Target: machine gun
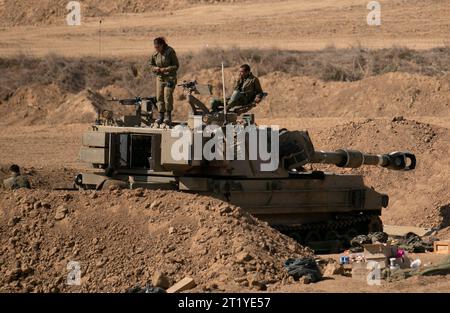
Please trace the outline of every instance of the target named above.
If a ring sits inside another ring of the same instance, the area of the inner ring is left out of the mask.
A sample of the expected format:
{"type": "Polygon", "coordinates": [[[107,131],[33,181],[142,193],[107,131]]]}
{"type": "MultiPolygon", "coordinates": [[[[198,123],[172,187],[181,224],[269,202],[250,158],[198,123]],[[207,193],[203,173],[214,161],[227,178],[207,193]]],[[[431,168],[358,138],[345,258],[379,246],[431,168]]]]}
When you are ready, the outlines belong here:
{"type": "MultiPolygon", "coordinates": [[[[113,102],[117,102],[123,106],[135,106],[135,115],[130,115],[124,116],[121,121],[116,121],[119,126],[141,126],[141,124],[150,125],[154,122],[153,115],[153,111],[156,107],[157,101],[156,97],[142,97],[138,96],[138,97],[127,99],[120,99],[114,98],[107,101],[113,102]]],[[[104,117],[108,120],[108,116],[105,116],[105,110],[104,117]]],[[[112,118],[112,114],[110,114],[109,118],[112,118]]]]}
{"type": "Polygon", "coordinates": [[[194,96],[194,94],[201,95],[212,95],[212,91],[213,87],[212,85],[200,85],[195,81],[185,81],[177,86],[182,87],[187,95],[187,100],[192,109],[193,115],[206,115],[211,114],[210,110],[206,106],[204,103],[194,96]]]}

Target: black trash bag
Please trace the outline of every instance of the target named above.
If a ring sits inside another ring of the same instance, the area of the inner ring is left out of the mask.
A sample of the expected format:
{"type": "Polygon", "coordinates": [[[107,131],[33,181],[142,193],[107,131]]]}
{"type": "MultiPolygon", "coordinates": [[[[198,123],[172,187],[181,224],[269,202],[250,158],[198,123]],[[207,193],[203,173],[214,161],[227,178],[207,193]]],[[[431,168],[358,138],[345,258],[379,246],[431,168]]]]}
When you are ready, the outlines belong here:
{"type": "Polygon", "coordinates": [[[313,283],[320,281],[322,279],[322,275],[319,268],[317,264],[313,258],[304,258],[300,259],[289,259],[285,261],[284,265],[289,275],[293,277],[295,280],[299,280],[301,277],[305,277],[309,279],[313,283]]]}
{"type": "Polygon", "coordinates": [[[131,288],[126,291],[126,293],[165,293],[167,292],[163,289],[159,287],[154,287],[150,285],[149,285],[145,287],[136,286],[131,288]]]}
{"type": "Polygon", "coordinates": [[[427,251],[433,251],[433,245],[430,243],[423,241],[420,236],[417,235],[413,233],[409,233],[405,235],[405,236],[399,243],[399,247],[409,252],[422,253],[426,252],[427,251]]]}
{"type": "Polygon", "coordinates": [[[349,249],[351,253],[360,253],[364,252],[364,248],[361,246],[357,246],[359,247],[350,247],[349,249]]]}
{"type": "Polygon", "coordinates": [[[373,233],[369,233],[368,237],[371,239],[372,243],[387,243],[388,239],[388,234],[383,232],[375,232],[373,233]]]}
{"type": "Polygon", "coordinates": [[[351,246],[354,247],[361,247],[366,244],[371,244],[372,242],[371,238],[369,236],[365,235],[359,235],[355,237],[350,241],[351,246]]]}

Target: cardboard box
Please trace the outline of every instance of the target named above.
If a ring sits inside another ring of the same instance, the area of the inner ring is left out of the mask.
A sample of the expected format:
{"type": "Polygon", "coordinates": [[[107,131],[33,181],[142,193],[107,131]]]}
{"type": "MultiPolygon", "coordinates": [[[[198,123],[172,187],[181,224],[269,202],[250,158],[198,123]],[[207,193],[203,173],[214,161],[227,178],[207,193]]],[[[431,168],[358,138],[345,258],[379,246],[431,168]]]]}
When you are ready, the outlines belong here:
{"type": "Polygon", "coordinates": [[[438,241],[434,242],[434,253],[443,254],[450,254],[450,241],[438,241]]]}
{"type": "Polygon", "coordinates": [[[395,257],[397,253],[396,248],[387,244],[368,244],[363,246],[364,248],[364,257],[366,262],[373,261],[380,263],[380,268],[383,269],[389,266],[389,259],[393,256],[395,257]]]}
{"type": "Polygon", "coordinates": [[[365,244],[367,245],[363,245],[364,249],[364,255],[366,258],[369,257],[392,257],[394,254],[395,247],[392,246],[388,244],[365,244]]]}

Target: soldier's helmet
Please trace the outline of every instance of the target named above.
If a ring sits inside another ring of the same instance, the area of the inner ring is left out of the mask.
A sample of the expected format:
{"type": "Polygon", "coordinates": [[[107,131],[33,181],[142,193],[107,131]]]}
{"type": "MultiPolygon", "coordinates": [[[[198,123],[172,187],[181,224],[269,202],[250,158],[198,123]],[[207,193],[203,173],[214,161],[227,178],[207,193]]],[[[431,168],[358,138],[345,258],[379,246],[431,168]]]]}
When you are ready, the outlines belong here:
{"type": "Polygon", "coordinates": [[[20,174],[20,167],[18,165],[14,164],[10,166],[9,171],[13,173],[20,174]]]}

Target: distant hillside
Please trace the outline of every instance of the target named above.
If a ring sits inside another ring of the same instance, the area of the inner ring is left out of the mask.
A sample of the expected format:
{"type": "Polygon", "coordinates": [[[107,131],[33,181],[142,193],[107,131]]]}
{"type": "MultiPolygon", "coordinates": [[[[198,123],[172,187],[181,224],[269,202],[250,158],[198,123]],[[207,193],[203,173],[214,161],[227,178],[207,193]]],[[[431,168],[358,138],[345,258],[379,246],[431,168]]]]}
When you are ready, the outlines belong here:
{"type": "MultiPolygon", "coordinates": [[[[70,0],[0,0],[0,26],[4,27],[21,25],[25,26],[29,26],[64,23],[66,14],[66,6],[70,0]]],[[[171,10],[185,8],[191,6],[205,4],[228,3],[243,2],[248,0],[111,0],[107,1],[97,0],[79,0],[82,6],[82,13],[84,17],[107,16],[112,14],[125,13],[140,13],[154,11],[171,10]]]]}

